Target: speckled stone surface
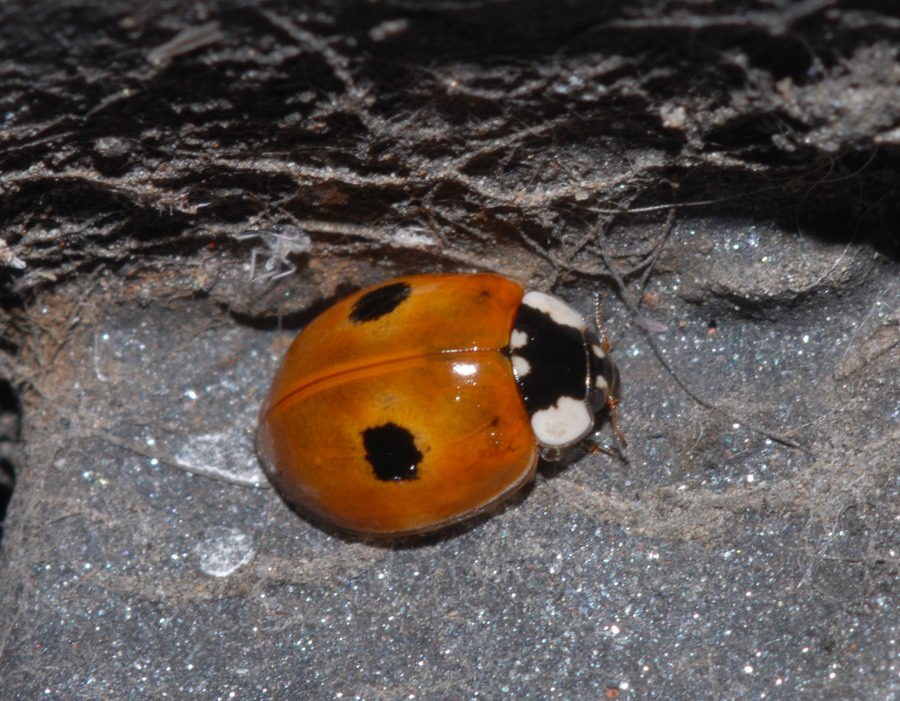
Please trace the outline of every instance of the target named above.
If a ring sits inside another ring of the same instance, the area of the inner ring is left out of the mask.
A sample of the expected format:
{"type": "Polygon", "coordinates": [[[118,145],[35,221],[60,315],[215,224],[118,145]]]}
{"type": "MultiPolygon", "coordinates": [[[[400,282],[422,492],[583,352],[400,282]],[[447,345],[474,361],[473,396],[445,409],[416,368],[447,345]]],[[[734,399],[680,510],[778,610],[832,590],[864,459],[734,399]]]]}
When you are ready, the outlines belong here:
{"type": "MultiPolygon", "coordinates": [[[[900,421],[900,282],[896,264],[863,246],[823,243],[779,231],[696,220],[677,227],[668,244],[667,271],[651,279],[642,319],[633,324],[616,298],[608,297],[603,311],[624,381],[620,422],[630,441],[627,464],[602,452],[586,454],[567,466],[545,466],[536,483],[490,518],[422,542],[396,545],[358,543],[325,533],[291,512],[268,486],[252,452],[257,408],[293,331],[271,332],[247,328],[205,301],[110,305],[83,319],[40,381],[47,400],[26,416],[27,459],[9,516],[0,569],[2,699],[602,699],[892,699],[900,695],[900,597],[898,593],[900,421]],[[647,326],[681,380],[715,409],[700,407],[660,365],[646,339],[647,326]],[[791,448],[747,427],[741,419],[798,442],[791,448]]],[[[589,316],[594,289],[567,287],[558,293],[589,316]]]]}

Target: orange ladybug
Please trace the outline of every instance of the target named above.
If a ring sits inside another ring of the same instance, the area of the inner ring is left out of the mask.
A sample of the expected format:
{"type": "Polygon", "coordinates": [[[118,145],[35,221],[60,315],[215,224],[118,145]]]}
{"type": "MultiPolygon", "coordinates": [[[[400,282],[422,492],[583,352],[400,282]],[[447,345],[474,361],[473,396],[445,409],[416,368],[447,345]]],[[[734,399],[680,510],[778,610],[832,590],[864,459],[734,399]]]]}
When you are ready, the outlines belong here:
{"type": "Polygon", "coordinates": [[[493,274],[404,276],[358,292],[328,308],[299,334],[288,351],[262,407],[256,445],[267,472],[284,497],[301,512],[344,531],[368,535],[410,535],[436,530],[483,511],[533,479],[540,449],[559,449],[578,442],[593,430],[595,412],[607,405],[614,409],[619,374],[600,341],[577,312],[556,297],[523,288],[518,282],[493,274]]]}

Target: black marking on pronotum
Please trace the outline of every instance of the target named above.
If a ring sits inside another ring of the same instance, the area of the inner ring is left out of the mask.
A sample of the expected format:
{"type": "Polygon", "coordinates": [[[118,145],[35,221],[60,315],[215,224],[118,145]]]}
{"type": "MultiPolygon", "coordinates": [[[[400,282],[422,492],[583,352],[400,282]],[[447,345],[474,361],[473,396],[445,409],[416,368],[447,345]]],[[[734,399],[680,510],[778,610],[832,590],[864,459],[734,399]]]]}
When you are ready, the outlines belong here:
{"type": "Polygon", "coordinates": [[[371,465],[377,479],[385,481],[399,481],[415,479],[417,475],[417,468],[424,455],[416,447],[413,436],[410,431],[391,422],[380,426],[366,429],[362,433],[363,444],[366,451],[366,458],[371,465]]]}
{"type": "Polygon", "coordinates": [[[513,330],[525,333],[528,339],[524,346],[513,349],[512,354],[524,358],[532,369],[525,376],[516,378],[528,413],[531,417],[537,412],[553,407],[563,395],[578,400],[585,400],[587,396],[588,362],[586,356],[584,336],[579,329],[554,322],[548,314],[522,303],[515,321],[513,330]]]}
{"type": "Polygon", "coordinates": [[[411,289],[410,285],[404,282],[395,282],[372,290],[364,294],[354,304],[349,316],[350,320],[355,323],[360,323],[373,321],[393,311],[410,296],[411,289]]]}

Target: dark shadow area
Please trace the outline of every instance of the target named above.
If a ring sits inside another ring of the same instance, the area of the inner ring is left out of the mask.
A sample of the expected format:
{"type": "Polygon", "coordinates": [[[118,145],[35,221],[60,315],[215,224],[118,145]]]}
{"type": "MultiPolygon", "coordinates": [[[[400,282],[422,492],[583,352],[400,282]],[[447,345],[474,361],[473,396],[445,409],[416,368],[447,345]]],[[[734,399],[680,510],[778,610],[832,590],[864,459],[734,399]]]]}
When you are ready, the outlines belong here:
{"type": "Polygon", "coordinates": [[[22,411],[18,395],[8,381],[0,379],[0,544],[2,544],[3,530],[7,509],[12,497],[15,485],[16,476],[15,463],[15,454],[20,436],[22,411]]]}

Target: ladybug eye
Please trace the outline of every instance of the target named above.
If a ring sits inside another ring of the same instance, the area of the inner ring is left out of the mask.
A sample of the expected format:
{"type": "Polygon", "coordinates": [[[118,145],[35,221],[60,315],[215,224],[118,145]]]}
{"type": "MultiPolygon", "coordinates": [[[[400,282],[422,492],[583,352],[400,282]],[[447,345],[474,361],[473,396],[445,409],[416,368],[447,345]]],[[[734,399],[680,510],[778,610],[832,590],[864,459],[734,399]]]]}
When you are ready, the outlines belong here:
{"type": "Polygon", "coordinates": [[[602,410],[607,405],[607,391],[604,389],[593,387],[589,390],[588,400],[593,412],[596,413],[602,410]]]}
{"type": "Polygon", "coordinates": [[[588,397],[590,404],[595,413],[608,404],[610,397],[616,397],[618,393],[619,376],[617,367],[606,354],[600,341],[593,332],[587,331],[584,335],[589,346],[590,372],[590,379],[588,397]]]}

